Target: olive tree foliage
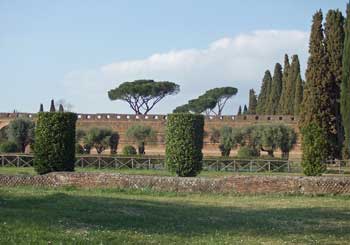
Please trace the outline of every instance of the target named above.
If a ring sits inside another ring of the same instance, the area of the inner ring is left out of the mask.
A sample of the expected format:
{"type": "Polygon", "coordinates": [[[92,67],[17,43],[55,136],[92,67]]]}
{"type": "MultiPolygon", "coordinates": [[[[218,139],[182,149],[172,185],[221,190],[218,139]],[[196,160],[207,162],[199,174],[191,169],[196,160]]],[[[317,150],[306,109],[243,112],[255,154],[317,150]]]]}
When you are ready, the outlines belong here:
{"type": "Polygon", "coordinates": [[[289,153],[296,143],[297,137],[295,131],[291,128],[287,126],[277,124],[279,125],[263,125],[251,126],[240,128],[233,128],[226,126],[222,127],[220,130],[216,129],[212,129],[210,140],[213,143],[219,143],[219,148],[221,152],[222,156],[229,156],[231,149],[234,149],[238,147],[249,149],[253,152],[256,152],[255,156],[259,156],[259,152],[262,151],[267,152],[270,157],[274,157],[274,152],[279,148],[282,152],[282,157],[287,158],[289,157],[289,153]]]}
{"type": "Polygon", "coordinates": [[[114,132],[110,129],[106,128],[91,128],[90,130],[86,132],[86,134],[83,139],[84,146],[84,149],[86,149],[85,147],[90,148],[95,148],[97,153],[100,154],[109,147],[111,147],[111,140],[113,133],[114,132]]]}
{"type": "Polygon", "coordinates": [[[35,124],[33,121],[26,119],[20,118],[18,118],[10,122],[7,129],[7,136],[9,141],[15,143],[20,152],[24,153],[27,146],[33,143],[34,141],[34,134],[35,124]]]}
{"type": "Polygon", "coordinates": [[[145,145],[150,142],[155,141],[156,137],[156,132],[151,127],[142,125],[134,125],[130,127],[129,127],[126,132],[126,137],[130,138],[131,140],[137,144],[138,148],[138,153],[142,155],[143,154],[145,154],[145,145]]]}
{"type": "Polygon", "coordinates": [[[146,114],[153,109],[155,105],[159,102],[165,97],[169,95],[176,95],[180,90],[180,86],[172,82],[165,81],[143,80],[136,80],[132,82],[125,82],[120,85],[115,89],[111,89],[108,93],[110,100],[121,100],[127,102],[133,111],[137,114],[146,114]]]}
{"type": "Polygon", "coordinates": [[[195,99],[191,100],[186,104],[178,107],[174,111],[174,113],[184,113],[189,112],[197,114],[205,113],[207,115],[213,114],[218,116],[222,115],[223,110],[228,100],[238,93],[237,88],[231,87],[221,87],[217,88],[211,89],[207,91],[202,95],[195,99]]]}

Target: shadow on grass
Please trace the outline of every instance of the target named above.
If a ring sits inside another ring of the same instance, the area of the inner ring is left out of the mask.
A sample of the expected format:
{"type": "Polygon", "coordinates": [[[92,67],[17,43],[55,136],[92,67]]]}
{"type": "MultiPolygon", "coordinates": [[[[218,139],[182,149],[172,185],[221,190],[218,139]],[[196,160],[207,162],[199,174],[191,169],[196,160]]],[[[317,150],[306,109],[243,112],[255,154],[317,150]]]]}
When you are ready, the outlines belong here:
{"type": "Polygon", "coordinates": [[[7,193],[0,193],[0,220],[9,224],[15,222],[27,226],[35,225],[41,227],[48,227],[60,229],[78,229],[83,227],[93,231],[102,230],[108,230],[112,231],[123,230],[136,231],[151,234],[175,234],[183,236],[188,236],[220,232],[228,232],[267,237],[280,237],[288,235],[319,234],[337,236],[350,236],[350,216],[349,209],[317,208],[290,208],[258,209],[219,207],[196,205],[158,201],[134,200],[117,197],[83,196],[61,193],[39,196],[29,196],[23,197],[13,196],[7,193]]]}

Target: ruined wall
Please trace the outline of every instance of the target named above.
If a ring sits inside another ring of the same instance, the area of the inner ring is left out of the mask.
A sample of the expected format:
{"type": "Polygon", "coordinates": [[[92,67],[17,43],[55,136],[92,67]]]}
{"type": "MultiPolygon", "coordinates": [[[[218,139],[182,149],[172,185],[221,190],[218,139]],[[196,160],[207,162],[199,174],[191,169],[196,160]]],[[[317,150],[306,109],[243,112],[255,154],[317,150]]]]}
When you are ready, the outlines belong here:
{"type": "Polygon", "coordinates": [[[103,173],[62,173],[51,173],[46,175],[34,176],[26,176],[20,175],[14,176],[0,175],[0,187],[8,186],[12,187],[25,185],[32,186],[57,187],[68,186],[73,186],[87,188],[111,188],[144,189],[157,191],[215,193],[227,193],[260,194],[286,193],[295,194],[335,194],[350,195],[350,177],[307,177],[285,176],[241,176],[237,175],[224,178],[190,178],[168,177],[127,175],[103,173]]]}
{"type": "MultiPolygon", "coordinates": [[[[108,127],[119,133],[120,137],[120,143],[118,147],[119,151],[127,144],[133,144],[130,140],[125,137],[125,133],[128,127],[137,124],[147,125],[153,128],[157,133],[157,142],[153,142],[152,144],[146,146],[146,154],[161,155],[165,153],[164,134],[166,122],[166,115],[137,115],[115,114],[78,114],[77,128],[88,129],[94,127],[108,127]]],[[[295,129],[297,133],[299,131],[297,126],[298,118],[291,116],[283,116],[275,115],[271,116],[245,115],[240,116],[209,116],[205,117],[205,130],[207,133],[204,142],[203,154],[210,156],[216,156],[220,155],[217,144],[210,143],[209,138],[210,133],[213,128],[219,129],[224,126],[241,127],[259,124],[284,124],[295,129]]],[[[4,127],[12,120],[17,117],[21,117],[30,118],[35,120],[37,114],[23,113],[16,114],[10,113],[0,113],[0,128],[4,127]]],[[[290,154],[290,159],[301,159],[300,143],[299,139],[295,149],[290,154]]],[[[233,156],[236,152],[232,151],[233,156]]]]}

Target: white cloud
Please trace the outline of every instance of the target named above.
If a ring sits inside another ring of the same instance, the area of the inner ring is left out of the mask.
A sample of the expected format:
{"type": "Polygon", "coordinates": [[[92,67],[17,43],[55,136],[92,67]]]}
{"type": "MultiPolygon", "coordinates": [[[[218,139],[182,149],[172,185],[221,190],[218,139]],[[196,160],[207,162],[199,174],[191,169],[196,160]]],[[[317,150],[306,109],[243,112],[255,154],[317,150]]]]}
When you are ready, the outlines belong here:
{"type": "Polygon", "coordinates": [[[266,69],[273,69],[275,62],[283,62],[284,53],[298,54],[304,69],[307,56],[308,33],[300,31],[288,30],[262,30],[249,33],[241,34],[231,38],[226,37],[209,44],[207,49],[174,50],[164,53],[156,53],[144,59],[124,61],[105,65],[94,70],[72,72],[65,77],[65,83],[69,93],[74,97],[73,103],[78,111],[93,112],[106,111],[124,113],[131,112],[127,106],[121,102],[109,102],[106,94],[108,90],[117,86],[122,82],[140,79],[168,80],[180,84],[182,90],[178,95],[167,98],[156,107],[153,113],[162,113],[171,112],[174,107],[184,103],[189,99],[196,97],[206,90],[218,86],[233,86],[239,88],[239,93],[226,108],[226,114],[234,114],[238,106],[247,102],[249,88],[260,89],[260,81],[266,69]]]}

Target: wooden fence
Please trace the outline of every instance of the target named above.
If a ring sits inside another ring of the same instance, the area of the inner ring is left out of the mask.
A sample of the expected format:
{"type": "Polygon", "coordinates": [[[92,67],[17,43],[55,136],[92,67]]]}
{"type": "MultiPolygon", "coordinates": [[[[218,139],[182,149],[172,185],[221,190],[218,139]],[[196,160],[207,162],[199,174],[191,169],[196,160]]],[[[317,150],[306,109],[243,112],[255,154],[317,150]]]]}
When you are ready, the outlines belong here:
{"type": "MultiPolygon", "coordinates": [[[[220,158],[203,158],[203,169],[209,171],[247,172],[278,172],[301,173],[302,169],[300,164],[292,161],[282,160],[243,159],[236,159],[230,158],[226,159],[220,158]]],[[[160,156],[137,156],[133,157],[125,156],[85,155],[78,155],[76,158],[75,166],[83,168],[95,168],[100,169],[104,168],[125,169],[147,169],[160,170],[165,169],[165,158],[160,156]]],[[[1,167],[33,167],[34,155],[10,154],[0,154],[1,167]]],[[[328,163],[327,164],[327,172],[334,174],[350,174],[350,161],[333,161],[328,163]]]]}

